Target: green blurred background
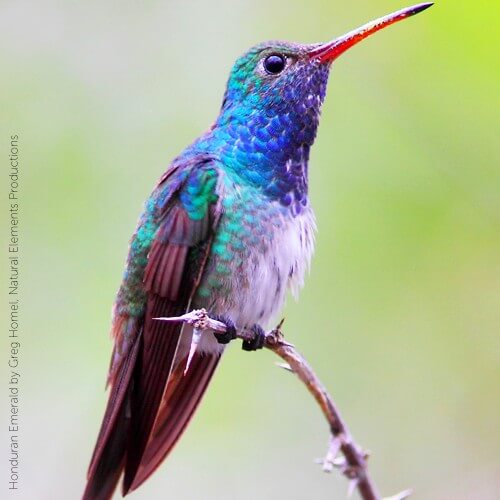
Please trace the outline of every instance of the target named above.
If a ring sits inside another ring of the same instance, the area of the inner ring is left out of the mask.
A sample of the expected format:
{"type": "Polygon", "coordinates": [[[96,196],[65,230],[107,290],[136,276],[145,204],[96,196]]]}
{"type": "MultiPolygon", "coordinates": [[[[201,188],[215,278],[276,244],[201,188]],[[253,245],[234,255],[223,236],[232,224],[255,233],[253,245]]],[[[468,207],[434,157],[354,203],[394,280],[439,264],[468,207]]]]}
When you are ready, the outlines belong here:
{"type": "MultiPolygon", "coordinates": [[[[370,468],[381,490],[388,495],[412,486],[416,499],[500,499],[500,219],[498,19],[491,1],[439,1],[431,10],[378,34],[346,54],[335,65],[310,168],[310,192],[320,228],[312,271],[298,303],[289,300],[285,313],[287,337],[303,351],[333,394],[357,441],[371,451],[370,468]]],[[[6,169],[10,133],[19,133],[22,168],[22,376],[21,489],[17,499],[79,499],[105,401],[104,383],[111,347],[108,335],[111,305],[121,277],[128,241],[143,202],[171,159],[215,119],[231,62],[255,41],[277,38],[308,42],[326,40],[411,2],[407,0],[200,2],[31,2],[0,3],[0,60],[1,152],[6,169]]],[[[198,414],[168,462],[132,498],[211,499],[345,499],[346,482],[339,474],[325,475],[312,461],[326,451],[328,432],[322,416],[302,386],[292,376],[275,367],[271,353],[246,354],[232,345],[198,414]]],[[[3,195],[3,236],[8,212],[3,195]]],[[[6,351],[6,334],[2,333],[2,353],[6,351]]]]}

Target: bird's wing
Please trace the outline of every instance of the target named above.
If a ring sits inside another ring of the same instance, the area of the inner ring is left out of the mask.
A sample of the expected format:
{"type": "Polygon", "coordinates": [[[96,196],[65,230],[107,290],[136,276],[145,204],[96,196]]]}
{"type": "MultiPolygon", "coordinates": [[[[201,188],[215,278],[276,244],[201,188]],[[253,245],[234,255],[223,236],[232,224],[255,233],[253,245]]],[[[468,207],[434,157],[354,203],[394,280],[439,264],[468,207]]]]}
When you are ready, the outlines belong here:
{"type": "Polygon", "coordinates": [[[134,482],[141,464],[141,476],[155,463],[154,469],[165,455],[163,443],[167,441],[169,450],[188,422],[210,379],[218,359],[218,355],[196,356],[181,381],[176,367],[185,366],[182,360],[176,359],[177,348],[184,326],[180,323],[154,321],[155,317],[180,315],[186,311],[201,278],[220,213],[221,183],[218,169],[211,160],[198,158],[183,165],[177,165],[164,176],[152,196],[148,213],[148,203],[132,241],[124,283],[118,295],[113,327],[115,342],[109,377],[111,388],[109,400],[88,473],[88,481],[84,496],[86,500],[107,499],[111,497],[121,473],[124,468],[123,493],[127,493],[134,482]],[[138,315],[130,305],[144,294],[145,311],[138,315]],[[161,457],[148,451],[150,446],[155,450],[162,448],[161,457]]]}

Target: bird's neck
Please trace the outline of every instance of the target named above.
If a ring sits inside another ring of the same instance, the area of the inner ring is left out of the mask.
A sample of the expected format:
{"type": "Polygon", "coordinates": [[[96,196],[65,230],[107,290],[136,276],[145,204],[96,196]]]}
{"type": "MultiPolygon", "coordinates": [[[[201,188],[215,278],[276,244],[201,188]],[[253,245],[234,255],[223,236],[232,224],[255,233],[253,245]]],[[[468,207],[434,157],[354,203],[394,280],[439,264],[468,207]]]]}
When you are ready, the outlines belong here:
{"type": "Polygon", "coordinates": [[[291,208],[293,212],[300,213],[307,204],[309,150],[315,139],[319,118],[319,110],[315,107],[308,107],[307,103],[294,109],[287,109],[277,113],[275,109],[271,110],[249,111],[237,106],[225,106],[212,129],[198,141],[197,147],[217,155],[229,171],[239,177],[243,183],[247,183],[259,188],[269,197],[291,208]]]}

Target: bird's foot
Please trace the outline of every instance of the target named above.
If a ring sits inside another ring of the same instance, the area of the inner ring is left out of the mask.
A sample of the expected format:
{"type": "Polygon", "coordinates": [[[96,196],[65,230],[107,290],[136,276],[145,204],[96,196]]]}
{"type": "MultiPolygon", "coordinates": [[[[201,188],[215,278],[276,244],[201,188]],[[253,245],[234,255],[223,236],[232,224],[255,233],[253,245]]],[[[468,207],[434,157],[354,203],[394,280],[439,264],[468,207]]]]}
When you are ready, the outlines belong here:
{"type": "Polygon", "coordinates": [[[221,315],[219,316],[213,316],[213,319],[215,319],[226,325],[226,332],[215,332],[213,333],[217,341],[221,344],[227,344],[231,341],[237,338],[236,331],[236,327],[233,321],[225,316],[221,315]]]}
{"type": "MultiPolygon", "coordinates": [[[[213,315],[212,318],[222,323],[226,326],[226,332],[213,332],[216,339],[220,344],[227,344],[237,338],[237,330],[233,321],[224,315],[213,315]]],[[[250,339],[242,341],[242,349],[246,351],[254,351],[263,348],[266,340],[266,333],[260,325],[254,324],[249,330],[254,336],[250,339]]]]}
{"type": "Polygon", "coordinates": [[[242,349],[246,351],[253,351],[264,348],[265,338],[266,340],[266,334],[262,327],[258,324],[254,324],[250,330],[254,335],[251,340],[244,340],[242,344],[242,349]]]}

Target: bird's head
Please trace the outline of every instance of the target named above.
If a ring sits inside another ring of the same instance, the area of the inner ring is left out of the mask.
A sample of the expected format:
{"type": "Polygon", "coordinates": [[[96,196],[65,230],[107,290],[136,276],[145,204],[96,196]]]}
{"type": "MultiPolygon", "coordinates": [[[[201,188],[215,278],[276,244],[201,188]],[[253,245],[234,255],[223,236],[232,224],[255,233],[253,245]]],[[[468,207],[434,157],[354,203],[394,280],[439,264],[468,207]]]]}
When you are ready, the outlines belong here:
{"type": "MultiPolygon", "coordinates": [[[[273,41],[259,44],[249,50],[237,60],[232,69],[228,82],[223,104],[223,111],[236,109],[243,114],[258,112],[271,115],[286,112],[308,113],[312,109],[318,111],[325,95],[329,70],[333,62],[345,51],[372,34],[394,23],[424,10],[433,4],[429,2],[409,7],[380,18],[327,43],[307,44],[273,41]]],[[[227,113],[227,118],[233,113],[227,113]]]]}
{"type": "Polygon", "coordinates": [[[320,108],[325,96],[329,71],[334,61],[348,49],[377,31],[420,12],[431,6],[430,2],[406,8],[366,24],[357,29],[326,43],[304,44],[275,41],[260,44],[252,48],[238,59],[231,70],[220,114],[209,134],[212,140],[203,139],[197,144],[200,149],[216,149],[226,166],[251,182],[263,188],[272,196],[280,199],[286,205],[293,203],[299,206],[306,203],[307,183],[307,165],[310,148],[314,141],[319,121],[320,108]]]}
{"type": "Polygon", "coordinates": [[[288,42],[276,41],[271,41],[259,44],[249,50],[237,60],[232,69],[228,82],[223,104],[223,111],[239,108],[243,113],[250,113],[277,114],[295,110],[300,112],[302,107],[308,105],[312,99],[316,108],[324,98],[330,65],[330,61],[322,64],[318,58],[311,58],[311,46],[288,42]]]}

